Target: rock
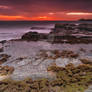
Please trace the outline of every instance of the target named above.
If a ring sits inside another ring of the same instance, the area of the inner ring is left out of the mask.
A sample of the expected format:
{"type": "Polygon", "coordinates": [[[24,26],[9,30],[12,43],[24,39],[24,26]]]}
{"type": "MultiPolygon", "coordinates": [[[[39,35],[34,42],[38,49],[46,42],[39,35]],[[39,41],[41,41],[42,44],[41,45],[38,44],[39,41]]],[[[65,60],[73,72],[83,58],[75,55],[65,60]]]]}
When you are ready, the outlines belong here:
{"type": "Polygon", "coordinates": [[[3,48],[4,47],[0,48],[0,52],[3,52],[3,48]]]}
{"type": "Polygon", "coordinates": [[[4,44],[5,43],[8,41],[4,40],[2,41],[0,41],[0,43],[4,44]]]}
{"type": "Polygon", "coordinates": [[[0,64],[1,64],[7,61],[10,56],[6,54],[0,54],[0,64]]]}
{"type": "Polygon", "coordinates": [[[34,62],[32,62],[32,65],[38,65],[43,62],[43,59],[38,59],[34,62]]]}
{"type": "Polygon", "coordinates": [[[48,38],[48,35],[43,33],[31,32],[27,32],[29,33],[25,33],[22,37],[21,39],[24,40],[32,41],[36,41],[46,39],[48,38]]]}
{"type": "Polygon", "coordinates": [[[51,57],[52,58],[56,57],[55,56],[51,51],[47,51],[46,53],[49,59],[51,57]]]}
{"type": "Polygon", "coordinates": [[[69,62],[69,59],[67,58],[57,58],[55,62],[56,62],[56,65],[61,67],[65,67],[65,64],[66,66],[69,62]]]}
{"type": "Polygon", "coordinates": [[[92,66],[92,60],[86,59],[80,59],[83,64],[91,64],[92,66]]]}
{"type": "Polygon", "coordinates": [[[87,51],[85,49],[81,48],[80,47],[80,51],[85,53],[87,51]]]}
{"type": "Polygon", "coordinates": [[[14,70],[14,68],[13,67],[5,66],[0,66],[0,74],[1,76],[6,75],[12,74],[14,70]]]}
{"type": "Polygon", "coordinates": [[[39,34],[36,32],[27,32],[29,33],[25,33],[22,37],[23,41],[24,40],[36,41],[39,40],[39,34]]]}
{"type": "Polygon", "coordinates": [[[92,29],[92,24],[81,24],[83,23],[77,24],[79,25],[69,23],[67,24],[63,23],[65,24],[61,23],[62,24],[58,23],[60,24],[55,24],[55,26],[53,30],[49,33],[49,37],[48,41],[52,43],[68,43],[72,44],[79,43],[87,43],[85,44],[90,43],[92,43],[92,35],[90,35],[90,33],[92,29]]]}
{"type": "Polygon", "coordinates": [[[55,62],[55,60],[51,59],[46,59],[39,65],[46,69],[49,65],[55,62]]]}
{"type": "Polygon", "coordinates": [[[77,58],[79,55],[76,53],[75,53],[72,51],[63,50],[61,53],[61,56],[65,58],[77,58]]]}
{"type": "Polygon", "coordinates": [[[76,59],[72,58],[74,59],[66,58],[57,58],[55,62],[57,66],[62,67],[64,67],[70,63],[75,64],[73,65],[77,66],[81,64],[81,61],[78,59],[76,59]]]}

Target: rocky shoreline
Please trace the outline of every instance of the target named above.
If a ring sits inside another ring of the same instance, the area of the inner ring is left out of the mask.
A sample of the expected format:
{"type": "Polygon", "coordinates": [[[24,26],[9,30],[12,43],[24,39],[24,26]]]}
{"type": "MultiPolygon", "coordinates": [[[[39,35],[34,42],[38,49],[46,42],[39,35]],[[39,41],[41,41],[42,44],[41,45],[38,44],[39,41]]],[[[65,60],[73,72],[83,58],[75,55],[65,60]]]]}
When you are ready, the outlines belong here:
{"type": "MultiPolygon", "coordinates": [[[[11,65],[7,66],[1,66],[0,67],[0,78],[2,78],[2,80],[0,82],[0,91],[3,92],[9,91],[10,92],[12,89],[12,92],[86,92],[88,91],[84,91],[91,85],[92,85],[92,59],[85,58],[81,58],[80,56],[81,55],[76,52],[71,51],[67,50],[40,50],[36,56],[33,59],[29,58],[29,61],[27,57],[21,57],[17,59],[13,62],[11,62],[11,65]],[[27,75],[28,73],[29,71],[32,75],[30,75],[30,77],[20,80],[16,80],[16,74],[19,70],[20,71],[19,74],[22,75],[22,72],[26,72],[27,75]],[[32,78],[36,76],[33,76],[33,73],[34,74],[38,74],[36,75],[42,74],[38,77],[37,75],[36,78],[32,78]],[[24,68],[22,67],[27,66],[24,68]],[[14,78],[15,76],[15,80],[14,78]]],[[[1,62],[2,60],[2,58],[6,58],[6,61],[2,62],[2,65],[4,64],[3,63],[7,63],[7,60],[12,56],[10,56],[6,54],[1,54],[1,62]]],[[[84,53],[86,53],[86,50],[81,48],[80,51],[84,53]]]]}
{"type": "MultiPolygon", "coordinates": [[[[44,64],[46,68],[45,68],[51,78],[38,78],[33,80],[32,78],[27,78],[23,80],[19,81],[16,81],[9,78],[4,80],[0,81],[0,91],[5,92],[6,92],[6,90],[10,92],[12,89],[12,92],[88,92],[84,90],[87,89],[91,84],[92,86],[92,61],[87,59],[80,59],[80,62],[76,61],[79,56],[78,54],[71,51],[63,51],[61,52],[57,50],[54,50],[50,51],[42,51],[35,57],[36,61],[32,63],[36,66],[36,67],[41,64],[44,66],[44,64]],[[66,63],[66,60],[65,62],[61,61],[66,58],[69,59],[66,63]],[[46,61],[39,61],[39,58],[42,58],[46,61]],[[47,63],[46,59],[50,60],[47,63]],[[69,61],[72,60],[73,60],[74,58],[74,61],[69,61]]],[[[12,68],[7,67],[9,66],[4,66],[6,67],[2,67],[2,68],[7,70],[7,72],[9,68],[10,70],[9,74],[10,74],[15,70],[12,68]]],[[[20,60],[22,60],[21,58],[20,60]]],[[[23,70],[22,71],[23,73],[23,70]]]]}
{"type": "Polygon", "coordinates": [[[7,41],[3,41],[1,42],[2,46],[0,48],[0,91],[3,92],[13,92],[89,92],[90,88],[92,84],[92,60],[91,56],[92,52],[91,47],[92,47],[91,30],[88,24],[86,25],[82,24],[80,25],[60,24],[56,24],[54,29],[48,34],[33,32],[29,32],[25,34],[20,38],[22,39],[18,39],[7,41]],[[72,51],[74,46],[76,50],[72,51]],[[74,34],[78,34],[75,37],[74,34]],[[88,58],[87,54],[88,55],[90,56],[88,58]],[[82,34],[80,37],[80,33],[82,34]],[[34,53],[33,57],[32,53],[34,53]],[[85,48],[82,47],[84,46],[85,48]]]}
{"type": "Polygon", "coordinates": [[[21,40],[32,41],[38,41],[43,40],[44,42],[44,40],[49,42],[52,43],[63,43],[76,44],[76,43],[78,44],[83,43],[87,44],[92,43],[92,24],[56,24],[54,30],[53,28],[51,32],[47,34],[43,33],[31,32],[29,32],[25,34],[21,37],[21,40]]]}

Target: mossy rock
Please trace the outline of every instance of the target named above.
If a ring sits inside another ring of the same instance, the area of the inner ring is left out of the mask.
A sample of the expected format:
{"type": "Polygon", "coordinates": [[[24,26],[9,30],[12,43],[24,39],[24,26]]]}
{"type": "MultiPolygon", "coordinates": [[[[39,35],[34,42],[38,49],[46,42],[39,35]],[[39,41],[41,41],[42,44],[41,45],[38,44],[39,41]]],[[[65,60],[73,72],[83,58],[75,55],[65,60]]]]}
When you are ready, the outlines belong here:
{"type": "Polygon", "coordinates": [[[80,59],[83,64],[91,64],[92,66],[92,61],[87,59],[80,59]]]}

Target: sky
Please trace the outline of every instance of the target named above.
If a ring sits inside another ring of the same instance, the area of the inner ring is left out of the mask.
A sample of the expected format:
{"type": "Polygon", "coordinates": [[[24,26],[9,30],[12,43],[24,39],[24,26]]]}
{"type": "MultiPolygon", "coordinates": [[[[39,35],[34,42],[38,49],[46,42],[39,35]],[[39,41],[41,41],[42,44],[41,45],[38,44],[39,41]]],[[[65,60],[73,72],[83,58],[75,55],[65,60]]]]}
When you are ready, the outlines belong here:
{"type": "Polygon", "coordinates": [[[87,19],[92,19],[92,0],[0,0],[0,20],[77,20],[82,18],[87,19]]]}

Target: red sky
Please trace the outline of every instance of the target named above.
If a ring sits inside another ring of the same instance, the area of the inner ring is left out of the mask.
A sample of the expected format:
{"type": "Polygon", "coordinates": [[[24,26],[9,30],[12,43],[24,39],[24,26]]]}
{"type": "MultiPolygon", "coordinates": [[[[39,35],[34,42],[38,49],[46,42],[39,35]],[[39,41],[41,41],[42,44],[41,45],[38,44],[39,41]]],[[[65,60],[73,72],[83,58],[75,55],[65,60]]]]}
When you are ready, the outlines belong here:
{"type": "Polygon", "coordinates": [[[0,20],[76,20],[82,18],[88,19],[92,19],[92,0],[0,0],[0,20]]]}

